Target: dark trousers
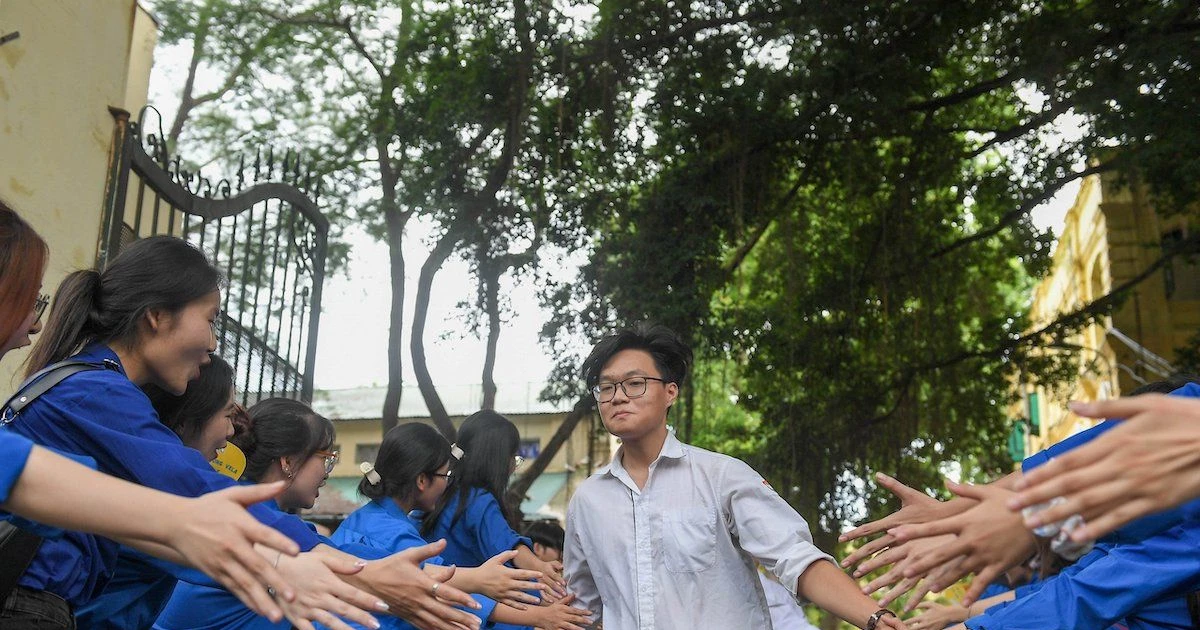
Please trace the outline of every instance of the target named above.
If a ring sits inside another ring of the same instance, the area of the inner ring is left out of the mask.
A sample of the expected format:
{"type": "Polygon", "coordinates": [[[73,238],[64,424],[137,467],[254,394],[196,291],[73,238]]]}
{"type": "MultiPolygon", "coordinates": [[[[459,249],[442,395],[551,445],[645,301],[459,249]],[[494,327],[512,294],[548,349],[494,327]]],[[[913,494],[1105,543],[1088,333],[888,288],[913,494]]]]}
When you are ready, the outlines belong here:
{"type": "Polygon", "coordinates": [[[58,596],[48,592],[32,590],[17,586],[10,594],[0,611],[0,628],[7,630],[75,630],[75,620],[69,604],[58,596]]]}

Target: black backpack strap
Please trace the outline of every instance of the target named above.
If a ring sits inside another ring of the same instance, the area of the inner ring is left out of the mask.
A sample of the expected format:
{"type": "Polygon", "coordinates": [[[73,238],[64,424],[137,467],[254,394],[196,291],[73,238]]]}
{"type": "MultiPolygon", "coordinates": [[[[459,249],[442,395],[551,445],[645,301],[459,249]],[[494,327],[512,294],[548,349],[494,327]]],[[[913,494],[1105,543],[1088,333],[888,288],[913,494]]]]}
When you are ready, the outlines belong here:
{"type": "MultiPolygon", "coordinates": [[[[27,406],[47,391],[67,378],[80,372],[101,369],[118,369],[117,365],[108,361],[101,363],[92,363],[74,360],[69,360],[50,365],[28,378],[5,404],[0,414],[0,425],[8,424],[17,418],[27,406]]],[[[42,537],[0,520],[0,607],[4,603],[37,553],[42,542],[42,537]]]]}
{"type": "Polygon", "coordinates": [[[106,368],[107,363],[96,363],[74,360],[67,360],[50,365],[27,378],[12,396],[6,401],[0,414],[0,425],[7,424],[11,422],[31,403],[47,391],[70,376],[80,372],[106,368]]]}

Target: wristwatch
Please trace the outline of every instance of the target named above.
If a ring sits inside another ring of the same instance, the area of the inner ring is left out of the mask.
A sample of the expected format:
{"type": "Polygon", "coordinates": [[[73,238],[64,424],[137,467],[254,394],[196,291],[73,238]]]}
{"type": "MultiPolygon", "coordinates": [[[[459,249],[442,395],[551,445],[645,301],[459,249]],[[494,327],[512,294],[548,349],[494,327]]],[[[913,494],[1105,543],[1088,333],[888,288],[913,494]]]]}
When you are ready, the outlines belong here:
{"type": "Polygon", "coordinates": [[[864,629],[865,630],[876,630],[877,623],[885,616],[889,616],[896,617],[895,613],[888,609],[884,608],[878,610],[870,616],[864,629]]]}

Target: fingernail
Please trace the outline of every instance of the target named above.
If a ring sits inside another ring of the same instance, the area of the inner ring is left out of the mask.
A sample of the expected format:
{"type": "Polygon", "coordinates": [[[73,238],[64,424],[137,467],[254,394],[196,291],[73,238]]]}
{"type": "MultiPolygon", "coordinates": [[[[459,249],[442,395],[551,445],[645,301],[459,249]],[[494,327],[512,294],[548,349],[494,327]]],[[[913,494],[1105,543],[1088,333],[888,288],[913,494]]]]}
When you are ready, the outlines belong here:
{"type": "Polygon", "coordinates": [[[368,566],[368,562],[360,559],[361,560],[357,560],[354,564],[355,566],[360,568],[368,566]]]}
{"type": "Polygon", "coordinates": [[[381,623],[377,620],[373,618],[372,619],[371,627],[375,630],[379,630],[381,627],[381,623]]]}
{"type": "Polygon", "coordinates": [[[386,602],[380,601],[376,601],[375,608],[381,611],[387,611],[391,608],[389,606],[386,602]]]}

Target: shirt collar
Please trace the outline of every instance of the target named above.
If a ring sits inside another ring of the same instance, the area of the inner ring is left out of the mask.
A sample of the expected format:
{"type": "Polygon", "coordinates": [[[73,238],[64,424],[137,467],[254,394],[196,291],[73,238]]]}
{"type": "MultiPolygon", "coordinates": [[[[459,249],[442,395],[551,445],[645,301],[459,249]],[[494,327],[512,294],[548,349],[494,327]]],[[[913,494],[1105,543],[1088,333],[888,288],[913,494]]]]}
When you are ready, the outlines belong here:
{"type": "Polygon", "coordinates": [[[89,362],[102,362],[115,366],[122,375],[128,376],[119,357],[112,348],[105,344],[100,342],[93,342],[84,347],[81,351],[70,358],[89,362]]]}
{"type": "MultiPolygon", "coordinates": [[[[657,463],[661,458],[682,459],[686,455],[683,443],[676,436],[673,428],[668,425],[666,438],[658,456],[651,465],[652,469],[657,463]]],[[[629,479],[628,473],[624,468],[621,459],[624,447],[620,446],[617,450],[607,470],[608,474],[621,480],[629,479]]]]}

